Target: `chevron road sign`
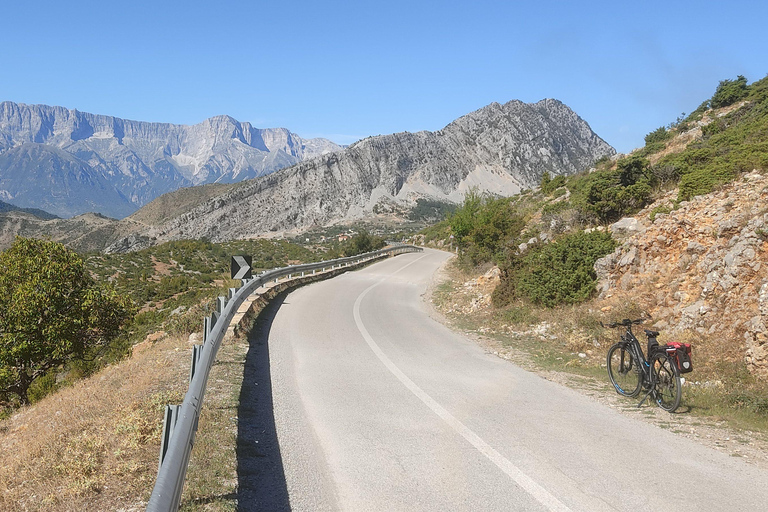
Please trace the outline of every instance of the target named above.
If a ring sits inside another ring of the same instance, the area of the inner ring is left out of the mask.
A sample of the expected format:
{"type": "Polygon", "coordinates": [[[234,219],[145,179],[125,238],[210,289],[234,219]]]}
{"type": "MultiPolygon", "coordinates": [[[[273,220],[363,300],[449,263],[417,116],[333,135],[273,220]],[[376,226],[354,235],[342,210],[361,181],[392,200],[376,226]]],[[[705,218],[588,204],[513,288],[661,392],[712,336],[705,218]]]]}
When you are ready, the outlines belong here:
{"type": "Polygon", "coordinates": [[[252,256],[233,256],[231,259],[231,279],[248,279],[252,278],[252,256]]]}

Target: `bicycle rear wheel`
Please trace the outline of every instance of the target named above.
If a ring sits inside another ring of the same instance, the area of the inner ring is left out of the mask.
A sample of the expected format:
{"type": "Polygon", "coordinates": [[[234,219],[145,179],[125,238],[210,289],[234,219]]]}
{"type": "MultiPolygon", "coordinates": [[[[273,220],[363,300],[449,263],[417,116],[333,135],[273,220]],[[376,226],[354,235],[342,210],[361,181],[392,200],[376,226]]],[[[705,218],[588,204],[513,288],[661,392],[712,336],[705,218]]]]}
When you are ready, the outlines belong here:
{"type": "Polygon", "coordinates": [[[661,353],[657,353],[652,358],[651,362],[653,374],[655,390],[655,399],[659,407],[671,413],[675,411],[680,404],[682,392],[682,385],[678,369],[674,361],[665,354],[661,353]]]}
{"type": "Polygon", "coordinates": [[[622,395],[632,397],[636,396],[640,392],[641,384],[641,376],[639,364],[633,357],[631,353],[623,343],[617,343],[610,348],[607,355],[607,366],[609,377],[617,392],[622,395]]]}

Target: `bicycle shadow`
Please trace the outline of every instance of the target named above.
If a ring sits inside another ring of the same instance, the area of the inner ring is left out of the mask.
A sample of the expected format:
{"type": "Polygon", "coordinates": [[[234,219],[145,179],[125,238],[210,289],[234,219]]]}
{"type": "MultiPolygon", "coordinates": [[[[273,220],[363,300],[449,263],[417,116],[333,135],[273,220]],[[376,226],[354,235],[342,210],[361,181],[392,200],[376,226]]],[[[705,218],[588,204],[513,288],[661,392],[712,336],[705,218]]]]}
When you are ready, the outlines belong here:
{"type": "Polygon", "coordinates": [[[237,444],[236,448],[238,484],[236,494],[239,511],[265,510],[274,511],[287,511],[291,510],[274,417],[268,340],[273,321],[288,293],[284,292],[275,297],[258,316],[254,327],[249,335],[249,348],[244,365],[243,382],[239,396],[237,444]]]}

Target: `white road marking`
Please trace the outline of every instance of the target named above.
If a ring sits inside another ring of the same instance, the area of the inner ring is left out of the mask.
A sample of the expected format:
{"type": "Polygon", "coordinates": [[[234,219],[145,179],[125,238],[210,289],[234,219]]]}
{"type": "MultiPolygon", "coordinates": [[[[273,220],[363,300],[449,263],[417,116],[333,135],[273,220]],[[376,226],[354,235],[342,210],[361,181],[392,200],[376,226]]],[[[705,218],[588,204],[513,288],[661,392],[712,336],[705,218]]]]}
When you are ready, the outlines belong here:
{"type": "MultiPolygon", "coordinates": [[[[403,373],[381,349],[367,330],[360,317],[360,305],[364,297],[373,289],[385,281],[380,280],[363,291],[356,300],[353,309],[354,319],[358,329],[370,348],[387,369],[408,389],[438,416],[481,453],[485,456],[535,499],[550,510],[560,512],[570,512],[569,508],[493,448],[470,429],[451,414],[403,373]]],[[[425,255],[405,265],[392,274],[396,274],[428,255],[425,255]]]]}

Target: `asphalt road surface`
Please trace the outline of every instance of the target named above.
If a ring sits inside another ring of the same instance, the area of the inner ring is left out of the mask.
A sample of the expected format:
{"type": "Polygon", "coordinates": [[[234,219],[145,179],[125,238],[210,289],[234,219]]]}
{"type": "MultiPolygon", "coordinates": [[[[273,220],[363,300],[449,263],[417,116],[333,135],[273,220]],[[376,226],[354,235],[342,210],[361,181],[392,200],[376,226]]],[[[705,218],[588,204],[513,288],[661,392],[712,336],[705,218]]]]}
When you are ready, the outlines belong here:
{"type": "Polygon", "coordinates": [[[244,510],[445,511],[608,511],[768,511],[768,472],[648,424],[624,416],[569,389],[543,379],[493,355],[430,318],[422,297],[435,270],[449,257],[445,252],[429,251],[402,255],[297,290],[278,300],[262,317],[252,337],[241,402],[238,450],[240,508],[244,510]]]}

